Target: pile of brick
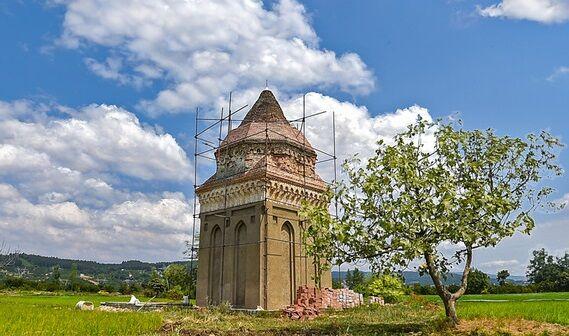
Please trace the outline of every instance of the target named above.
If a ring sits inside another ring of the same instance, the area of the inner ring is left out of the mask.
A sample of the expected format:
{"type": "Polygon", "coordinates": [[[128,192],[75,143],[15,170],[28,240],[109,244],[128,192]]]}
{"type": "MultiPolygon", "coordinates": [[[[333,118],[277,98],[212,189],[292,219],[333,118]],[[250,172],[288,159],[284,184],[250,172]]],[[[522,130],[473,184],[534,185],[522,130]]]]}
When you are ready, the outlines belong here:
{"type": "Polygon", "coordinates": [[[369,299],[369,303],[372,304],[376,304],[383,305],[385,304],[383,298],[381,297],[370,296],[369,299]]]}
{"type": "Polygon", "coordinates": [[[351,308],[359,306],[364,304],[363,295],[355,292],[352,290],[345,288],[341,289],[337,289],[335,290],[338,296],[338,302],[342,308],[351,308]]]}
{"type": "Polygon", "coordinates": [[[293,320],[306,319],[312,319],[318,316],[321,312],[317,309],[312,307],[306,307],[298,304],[294,304],[283,309],[283,315],[293,320]]]}
{"type": "Polygon", "coordinates": [[[335,289],[325,288],[319,289],[312,287],[304,286],[300,286],[297,291],[296,296],[296,300],[294,304],[285,308],[283,311],[284,315],[292,319],[311,319],[319,315],[320,311],[324,309],[333,309],[352,308],[364,304],[363,296],[360,294],[348,289],[335,289]]]}

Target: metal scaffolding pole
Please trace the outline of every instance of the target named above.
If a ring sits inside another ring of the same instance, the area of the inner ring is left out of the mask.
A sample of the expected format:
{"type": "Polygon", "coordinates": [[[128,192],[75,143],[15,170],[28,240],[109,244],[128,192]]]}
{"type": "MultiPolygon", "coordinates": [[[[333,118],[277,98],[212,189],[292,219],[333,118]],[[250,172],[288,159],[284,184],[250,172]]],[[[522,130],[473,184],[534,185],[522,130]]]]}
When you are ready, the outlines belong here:
{"type": "Polygon", "coordinates": [[[192,234],[190,250],[190,282],[193,283],[196,288],[195,289],[197,292],[197,279],[194,279],[194,274],[193,270],[194,268],[194,264],[195,254],[195,236],[196,218],[197,196],[196,192],[197,186],[197,167],[198,157],[197,153],[198,147],[198,139],[197,135],[198,129],[198,124],[199,108],[196,108],[195,126],[194,147],[194,170],[193,193],[194,191],[193,200],[193,213],[192,234]]]}

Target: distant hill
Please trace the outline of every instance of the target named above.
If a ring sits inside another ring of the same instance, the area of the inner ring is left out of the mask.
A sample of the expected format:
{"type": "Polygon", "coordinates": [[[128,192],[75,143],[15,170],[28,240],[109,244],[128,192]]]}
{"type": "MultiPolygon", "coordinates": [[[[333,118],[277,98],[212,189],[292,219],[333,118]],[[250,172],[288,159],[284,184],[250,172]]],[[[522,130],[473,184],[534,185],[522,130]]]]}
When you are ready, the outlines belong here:
{"type": "MultiPolygon", "coordinates": [[[[13,264],[8,269],[8,273],[19,275],[29,279],[40,280],[49,278],[54,267],[59,266],[62,278],[66,278],[69,274],[73,264],[77,265],[78,273],[90,276],[99,282],[115,284],[122,282],[129,281],[144,282],[148,280],[153,269],[161,271],[171,264],[184,263],[189,265],[187,261],[161,262],[151,263],[134,260],[124,261],[120,263],[101,263],[93,261],[68,259],[64,259],[55,257],[48,257],[30,254],[20,254],[13,264]]],[[[432,281],[428,275],[420,276],[418,272],[410,271],[404,271],[403,274],[406,284],[418,283],[424,285],[432,285],[432,281]]],[[[459,284],[461,275],[457,273],[451,273],[446,280],[446,284],[459,284]]],[[[345,279],[346,271],[332,271],[332,275],[333,279],[345,279]]],[[[526,279],[522,276],[510,276],[508,280],[515,283],[525,283],[526,279]]],[[[493,283],[497,283],[496,275],[489,275],[493,283]]],[[[367,276],[371,276],[371,272],[364,272],[367,276]]]]}
{"type": "MultiPolygon", "coordinates": [[[[414,271],[404,271],[403,275],[406,284],[411,284],[418,283],[422,285],[434,285],[429,275],[425,275],[421,276],[418,272],[414,271]]],[[[460,284],[461,274],[457,273],[450,273],[445,281],[445,284],[460,284]]],[[[522,284],[526,282],[526,278],[522,276],[511,276],[507,279],[512,283],[522,284]]],[[[345,279],[346,275],[346,271],[332,271],[332,277],[336,280],[340,277],[341,280],[345,279]]],[[[491,281],[496,284],[497,282],[496,275],[489,274],[491,281]]],[[[362,272],[367,276],[371,276],[371,272],[362,272]]]]}
{"type": "Polygon", "coordinates": [[[8,267],[7,271],[12,274],[19,275],[29,279],[39,280],[49,278],[55,266],[59,266],[61,275],[64,278],[68,276],[74,263],[77,267],[78,273],[90,276],[103,283],[111,283],[113,284],[126,281],[135,281],[139,282],[148,280],[153,269],[160,271],[164,269],[171,264],[182,263],[189,264],[184,261],[150,263],[133,260],[126,261],[119,263],[100,263],[93,261],[66,259],[28,254],[20,254],[11,266],[8,267]]]}

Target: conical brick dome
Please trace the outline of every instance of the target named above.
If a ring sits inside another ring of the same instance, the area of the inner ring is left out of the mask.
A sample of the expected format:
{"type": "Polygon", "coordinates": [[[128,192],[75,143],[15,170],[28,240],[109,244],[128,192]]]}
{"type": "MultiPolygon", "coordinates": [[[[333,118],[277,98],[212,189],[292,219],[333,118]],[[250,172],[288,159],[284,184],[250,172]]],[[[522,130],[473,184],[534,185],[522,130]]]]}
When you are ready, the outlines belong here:
{"type": "Polygon", "coordinates": [[[293,126],[286,118],[281,107],[272,92],[268,90],[264,90],[238,127],[230,131],[215,153],[217,165],[216,173],[201,186],[199,190],[205,190],[223,183],[236,183],[241,181],[266,178],[284,181],[321,191],[325,189],[324,183],[315,171],[316,153],[301,131],[293,126]]]}
{"type": "Polygon", "coordinates": [[[235,129],[231,130],[220,146],[223,147],[243,141],[254,142],[269,140],[270,141],[281,141],[290,142],[305,149],[312,154],[315,155],[313,148],[305,138],[301,131],[291,125],[291,124],[286,118],[281,107],[272,92],[268,90],[263,90],[258,99],[249,111],[239,126],[235,129]]]}

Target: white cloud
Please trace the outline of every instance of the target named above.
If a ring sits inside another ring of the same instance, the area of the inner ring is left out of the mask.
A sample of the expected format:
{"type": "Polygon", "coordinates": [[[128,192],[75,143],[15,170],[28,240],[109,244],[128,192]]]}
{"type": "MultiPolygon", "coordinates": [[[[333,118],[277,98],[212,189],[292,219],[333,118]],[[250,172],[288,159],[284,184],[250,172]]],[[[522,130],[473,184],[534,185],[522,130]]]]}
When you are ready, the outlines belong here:
{"type": "Polygon", "coordinates": [[[337,87],[347,92],[359,94],[366,94],[375,87],[373,75],[357,54],[349,53],[337,56],[333,51],[322,49],[318,46],[318,38],[302,5],[293,0],[282,0],[270,9],[266,9],[261,1],[249,0],[188,1],[168,0],[147,0],[125,1],[99,0],[71,0],[62,2],[66,7],[63,35],[60,42],[70,48],[78,48],[85,44],[97,44],[108,48],[116,55],[102,63],[88,58],[87,63],[94,72],[104,77],[124,83],[133,78],[155,79],[161,76],[167,80],[169,87],[159,92],[154,99],[142,101],[139,105],[151,113],[171,112],[189,110],[198,105],[207,105],[231,90],[244,89],[261,84],[268,80],[283,91],[294,91],[309,87],[337,87]],[[127,69],[133,74],[127,75],[127,69]]]}
{"type": "MultiPolygon", "coordinates": [[[[346,159],[350,158],[357,153],[360,158],[367,158],[372,155],[377,147],[377,141],[382,140],[390,144],[395,135],[404,131],[407,126],[417,121],[418,117],[431,121],[432,119],[427,109],[416,105],[383,114],[372,116],[365,106],[359,106],[311,91],[306,96],[306,114],[311,115],[325,110],[329,112],[307,119],[306,125],[306,136],[313,146],[329,153],[333,152],[332,116],[331,111],[335,112],[336,134],[336,154],[339,166],[346,159]]],[[[294,119],[302,116],[302,96],[283,102],[283,107],[289,119],[294,119]]],[[[332,166],[324,164],[318,167],[326,179],[331,180],[333,173],[332,166]]],[[[326,159],[326,154],[319,154],[320,161],[326,159]]]]}
{"type": "MultiPolygon", "coordinates": [[[[85,61],[86,66],[94,73],[102,78],[114,80],[118,82],[122,85],[130,84],[136,87],[141,87],[148,83],[143,77],[137,76],[128,75],[120,72],[123,70],[123,63],[121,58],[112,57],[108,57],[104,62],[99,62],[92,58],[86,58],[85,61]]],[[[148,73],[142,70],[140,70],[144,73],[148,73]]],[[[148,75],[152,75],[150,72],[148,75]]]]}
{"type": "Polygon", "coordinates": [[[479,14],[486,17],[500,17],[512,19],[527,20],[535,21],[546,24],[559,23],[569,20],[569,1],[565,0],[503,0],[502,2],[483,8],[478,8],[479,14]]]}
{"type": "Polygon", "coordinates": [[[561,77],[569,74],[569,67],[565,66],[561,66],[561,67],[556,68],[552,74],[548,77],[547,78],[548,81],[553,82],[557,80],[557,79],[561,77]]]}
{"type": "Polygon", "coordinates": [[[14,186],[0,183],[0,228],[4,239],[24,251],[48,255],[56,254],[61,257],[92,259],[110,262],[119,262],[126,259],[157,260],[169,260],[182,257],[181,253],[191,225],[191,207],[183,197],[174,197],[166,195],[152,199],[144,196],[136,200],[119,203],[105,210],[94,210],[80,207],[73,202],[63,202],[52,204],[39,204],[28,201],[14,186]]]}
{"type": "MultiPolygon", "coordinates": [[[[66,110],[72,116],[64,118],[33,118],[28,116],[34,115],[33,110],[25,110],[22,105],[29,107],[33,104],[19,102],[9,103],[3,102],[0,106],[0,143],[13,146],[4,148],[5,155],[9,155],[20,147],[34,165],[54,165],[85,173],[117,173],[146,180],[188,180],[192,175],[191,165],[184,151],[179,146],[171,135],[158,133],[154,128],[142,125],[134,114],[115,106],[103,105],[91,105],[78,111],[66,110]]],[[[14,165],[25,164],[12,154],[14,165]]]]}
{"type": "Polygon", "coordinates": [[[143,126],[132,113],[114,106],[94,105],[78,110],[32,103],[28,101],[0,102],[0,231],[5,240],[27,252],[66,257],[114,261],[129,259],[166,260],[181,258],[184,245],[191,227],[192,208],[182,194],[163,192],[163,188],[149,186],[149,182],[190,183],[193,174],[190,162],[182,149],[171,135],[157,131],[155,127],[143,126]]]}
{"type": "MultiPolygon", "coordinates": [[[[406,126],[416,121],[418,116],[431,120],[427,109],[417,106],[413,106],[393,112],[372,116],[365,106],[358,106],[348,102],[340,102],[334,98],[313,92],[306,95],[306,111],[307,115],[323,111],[335,112],[336,122],[336,137],[342,140],[337,143],[337,152],[342,156],[347,156],[359,153],[365,157],[371,155],[376,146],[377,140],[391,141],[395,135],[405,130],[406,126]]],[[[331,113],[316,116],[307,121],[307,136],[313,140],[318,147],[332,149],[331,124],[331,113]],[[327,130],[330,135],[327,139],[324,135],[327,130]]],[[[301,117],[302,105],[302,99],[298,98],[285,104],[288,111],[296,118],[301,117]]]]}

